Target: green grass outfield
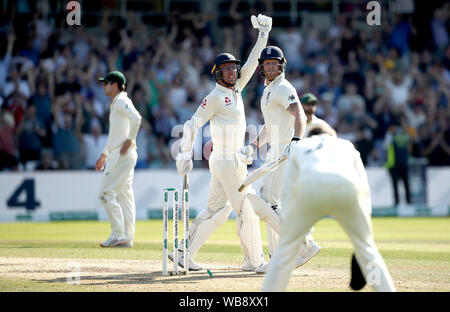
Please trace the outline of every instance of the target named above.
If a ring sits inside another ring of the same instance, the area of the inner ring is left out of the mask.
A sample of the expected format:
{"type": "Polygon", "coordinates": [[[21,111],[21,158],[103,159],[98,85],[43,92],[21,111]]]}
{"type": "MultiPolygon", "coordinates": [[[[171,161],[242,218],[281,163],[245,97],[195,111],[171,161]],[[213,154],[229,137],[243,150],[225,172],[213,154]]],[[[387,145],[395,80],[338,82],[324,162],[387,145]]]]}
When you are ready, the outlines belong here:
{"type": "MultiPolygon", "coordinates": [[[[66,258],[75,259],[157,260],[161,259],[162,220],[137,221],[134,248],[120,248],[102,249],[97,244],[109,236],[109,223],[97,221],[67,221],[43,223],[0,223],[0,257],[66,258]]],[[[421,283],[428,283],[424,290],[441,291],[450,291],[450,218],[373,218],[373,223],[376,243],[390,270],[394,280],[414,281],[416,286],[411,289],[419,292],[421,283]]],[[[313,266],[343,268],[348,267],[352,250],[350,242],[340,226],[333,219],[323,219],[316,224],[313,236],[324,249],[309,263],[313,266]]],[[[217,230],[199,252],[195,260],[200,262],[215,261],[229,263],[238,266],[242,263],[242,254],[236,232],[235,220],[229,220],[226,224],[217,230]]],[[[28,289],[26,280],[17,280],[0,276],[0,291],[20,291],[28,289]]],[[[33,287],[33,291],[55,291],[54,285],[41,284],[33,287]]],[[[261,223],[261,230],[266,258],[268,253],[265,225],[261,223]]],[[[70,285],[65,285],[57,290],[71,290],[70,285]]],[[[408,291],[408,286],[404,289],[398,289],[408,291]]],[[[92,290],[87,287],[82,290],[92,290]]]]}

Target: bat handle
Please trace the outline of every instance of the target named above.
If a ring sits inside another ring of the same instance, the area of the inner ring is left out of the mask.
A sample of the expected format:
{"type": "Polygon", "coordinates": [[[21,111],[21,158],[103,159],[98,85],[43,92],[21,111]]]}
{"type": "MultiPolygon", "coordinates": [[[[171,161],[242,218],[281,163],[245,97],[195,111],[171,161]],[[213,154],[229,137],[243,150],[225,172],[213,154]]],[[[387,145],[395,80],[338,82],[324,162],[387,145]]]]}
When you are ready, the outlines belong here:
{"type": "Polygon", "coordinates": [[[189,185],[188,184],[188,175],[186,175],[188,174],[184,175],[183,180],[183,190],[188,189],[189,185]]]}

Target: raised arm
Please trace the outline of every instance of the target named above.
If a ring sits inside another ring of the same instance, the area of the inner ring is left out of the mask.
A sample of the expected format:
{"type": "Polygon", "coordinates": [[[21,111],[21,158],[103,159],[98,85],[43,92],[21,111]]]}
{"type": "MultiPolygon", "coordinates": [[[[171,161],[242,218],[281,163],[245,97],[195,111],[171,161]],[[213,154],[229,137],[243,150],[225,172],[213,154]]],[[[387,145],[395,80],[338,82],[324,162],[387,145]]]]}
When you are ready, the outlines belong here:
{"type": "Polygon", "coordinates": [[[244,88],[252,76],[256,69],[258,65],[258,59],[262,51],[267,44],[268,39],[268,35],[271,29],[272,25],[272,18],[264,15],[259,14],[258,17],[252,15],[251,19],[253,27],[259,30],[258,38],[247,60],[243,66],[241,70],[241,78],[237,81],[237,85],[240,90],[244,88]]]}

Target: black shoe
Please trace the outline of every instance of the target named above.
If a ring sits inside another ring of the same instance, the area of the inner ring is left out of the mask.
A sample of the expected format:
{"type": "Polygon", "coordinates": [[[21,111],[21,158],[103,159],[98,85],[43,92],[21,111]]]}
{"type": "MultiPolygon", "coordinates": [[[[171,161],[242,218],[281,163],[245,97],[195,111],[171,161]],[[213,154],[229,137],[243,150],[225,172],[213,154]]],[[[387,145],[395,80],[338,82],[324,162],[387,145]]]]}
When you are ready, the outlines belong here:
{"type": "Polygon", "coordinates": [[[352,255],[351,268],[351,278],[350,285],[351,289],[356,290],[356,291],[360,290],[366,285],[366,281],[363,275],[359,265],[356,259],[355,254],[352,255]]]}

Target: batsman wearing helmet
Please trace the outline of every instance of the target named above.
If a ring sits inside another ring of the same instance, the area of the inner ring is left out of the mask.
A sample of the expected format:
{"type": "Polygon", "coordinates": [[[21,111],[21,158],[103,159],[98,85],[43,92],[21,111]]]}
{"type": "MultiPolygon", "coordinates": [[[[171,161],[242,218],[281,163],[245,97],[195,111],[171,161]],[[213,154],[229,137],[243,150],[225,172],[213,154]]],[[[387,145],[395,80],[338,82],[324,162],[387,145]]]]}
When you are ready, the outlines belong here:
{"type": "MultiPolygon", "coordinates": [[[[258,65],[258,56],[266,45],[272,24],[272,18],[261,15],[251,17],[252,26],[259,30],[258,38],[244,66],[240,67],[240,61],[228,53],[219,54],[215,60],[211,73],[217,83],[215,87],[204,99],[191,119],[185,122],[183,128],[183,137],[181,141],[181,151],[177,157],[176,163],[179,174],[183,176],[190,172],[192,168],[192,149],[198,130],[209,120],[210,125],[213,149],[209,159],[209,165],[211,176],[207,206],[194,220],[190,229],[190,265],[189,270],[201,270],[201,268],[193,259],[200,248],[207,240],[217,227],[221,226],[228,218],[233,209],[237,216],[237,230],[244,255],[244,270],[253,271],[258,267],[264,264],[264,260],[258,216],[254,212],[252,206],[246,198],[247,191],[243,193],[238,192],[238,188],[247,176],[247,166],[240,159],[238,153],[243,146],[246,130],[246,122],[244,110],[244,105],[241,93],[252,76],[258,65]]],[[[179,265],[183,266],[183,259],[179,259],[179,265]]]]}
{"type": "MultiPolygon", "coordinates": [[[[260,74],[265,78],[265,88],[261,100],[261,108],[265,124],[259,134],[251,144],[242,148],[240,152],[251,162],[254,151],[261,146],[268,143],[270,148],[267,154],[266,163],[270,163],[289,151],[291,142],[299,141],[304,134],[306,125],[306,117],[295,89],[285,77],[285,71],[287,62],[281,49],[275,46],[269,46],[264,48],[259,59],[260,74]]],[[[273,255],[278,243],[278,234],[280,230],[281,188],[286,163],[282,163],[263,177],[260,193],[262,200],[255,196],[249,196],[256,213],[266,224],[268,234],[269,254],[273,255]],[[261,203],[263,200],[266,204],[261,203]]],[[[313,240],[310,233],[305,237],[303,246],[299,249],[299,255],[296,261],[296,266],[303,265],[321,249],[313,240]]],[[[257,268],[256,273],[265,273],[267,265],[257,268]]]]}

